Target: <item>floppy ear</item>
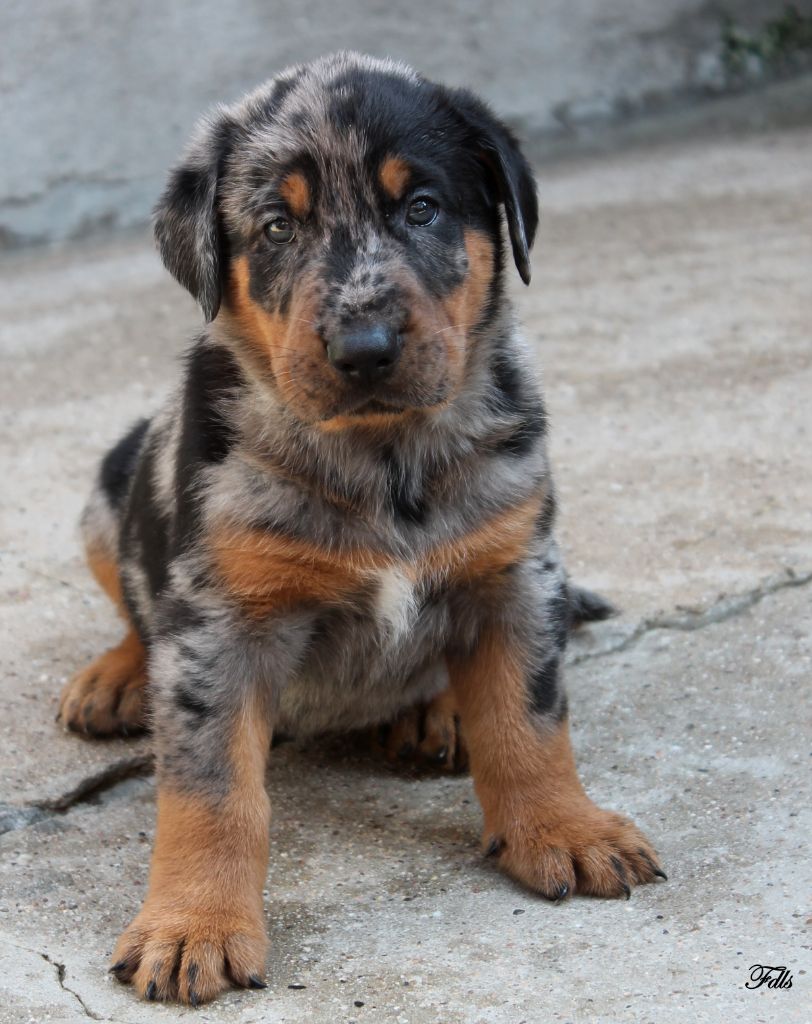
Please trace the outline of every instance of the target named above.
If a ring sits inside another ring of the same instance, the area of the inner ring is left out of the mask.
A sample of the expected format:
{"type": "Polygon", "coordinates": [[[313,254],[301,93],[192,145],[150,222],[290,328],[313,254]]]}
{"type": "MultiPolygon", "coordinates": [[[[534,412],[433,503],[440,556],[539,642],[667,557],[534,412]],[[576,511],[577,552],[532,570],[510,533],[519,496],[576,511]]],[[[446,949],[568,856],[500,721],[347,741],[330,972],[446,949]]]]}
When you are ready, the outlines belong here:
{"type": "Polygon", "coordinates": [[[215,318],[220,307],[223,244],[217,209],[218,183],[224,161],[230,149],[237,125],[223,112],[201,122],[182,160],[170,173],[166,187],[154,211],[154,232],[163,263],[172,274],[200,303],[207,323],[215,318]]]}
{"type": "Polygon", "coordinates": [[[455,107],[463,114],[478,149],[480,158],[491,169],[498,191],[498,199],[504,206],[515,264],[524,283],[529,284],[531,276],[529,251],[533,244],[538,222],[538,205],[535,181],[531,170],[512,131],[491,112],[487,105],[466,90],[454,90],[452,94],[455,107]]]}

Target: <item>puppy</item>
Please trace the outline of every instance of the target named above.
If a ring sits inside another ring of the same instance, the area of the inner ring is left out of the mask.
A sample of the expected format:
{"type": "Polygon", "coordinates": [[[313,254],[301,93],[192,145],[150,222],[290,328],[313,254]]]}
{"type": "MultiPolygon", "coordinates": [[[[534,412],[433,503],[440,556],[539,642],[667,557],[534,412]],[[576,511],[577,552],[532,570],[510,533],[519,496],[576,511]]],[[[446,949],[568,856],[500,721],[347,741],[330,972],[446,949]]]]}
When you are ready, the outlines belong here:
{"type": "Polygon", "coordinates": [[[126,639],[67,684],[60,713],[67,727],[98,735],[143,728],[147,682],[157,767],[157,830],[146,903],[117,944],[112,971],[148,999],[209,1000],[229,984],[262,988],[266,947],[262,895],[269,852],[269,802],[263,781],[273,733],[312,734],[389,722],[415,705],[428,709],[437,742],[458,715],[484,817],[483,848],[511,877],[554,901],[574,892],[609,897],[628,896],[632,886],[662,875],[654,849],[631,822],[597,807],[583,791],[572,757],[560,665],[575,602],[585,617],[601,615],[601,605],[571,592],[552,533],[555,502],[547,455],[545,409],[505,294],[502,217],[518,272],[526,283],[538,212],[533,176],[511,132],[472,94],[435,85],[401,64],[346,53],[285,71],[234,106],[220,108],[204,122],[157,205],[154,230],[165,265],[201,304],[207,325],[188,354],[180,388],[155,417],[137,424],[108,454],[82,521],[89,565],[128,623],[126,639]]]}

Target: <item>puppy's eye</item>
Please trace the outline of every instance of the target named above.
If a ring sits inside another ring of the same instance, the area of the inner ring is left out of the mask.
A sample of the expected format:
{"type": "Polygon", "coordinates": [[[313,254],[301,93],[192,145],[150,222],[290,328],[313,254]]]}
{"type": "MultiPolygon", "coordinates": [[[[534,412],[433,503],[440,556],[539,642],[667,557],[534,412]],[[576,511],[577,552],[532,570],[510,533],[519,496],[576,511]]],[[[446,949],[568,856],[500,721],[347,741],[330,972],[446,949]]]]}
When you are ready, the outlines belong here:
{"type": "Polygon", "coordinates": [[[268,238],[276,244],[286,244],[292,241],[295,236],[295,230],[292,222],[287,217],[279,216],[271,220],[266,226],[265,230],[268,238]]]}
{"type": "Polygon", "coordinates": [[[409,224],[415,226],[426,226],[432,223],[437,217],[439,210],[438,204],[434,200],[427,196],[419,196],[413,200],[409,205],[406,214],[406,219],[409,224]]]}

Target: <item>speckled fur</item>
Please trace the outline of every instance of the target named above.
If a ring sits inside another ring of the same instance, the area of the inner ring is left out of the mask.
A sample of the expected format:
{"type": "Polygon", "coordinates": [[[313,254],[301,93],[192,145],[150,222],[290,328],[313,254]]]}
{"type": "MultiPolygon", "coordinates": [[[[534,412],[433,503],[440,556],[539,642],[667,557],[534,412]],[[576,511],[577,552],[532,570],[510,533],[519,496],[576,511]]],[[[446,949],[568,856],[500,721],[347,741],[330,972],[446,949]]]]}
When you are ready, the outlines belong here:
{"type": "MultiPolygon", "coordinates": [[[[463,689],[484,636],[491,656],[504,650],[503,706],[516,736],[515,761],[547,763],[541,754],[566,727],[566,701],[558,668],[571,612],[568,583],[552,533],[555,502],[546,449],[546,420],[539,386],[504,293],[503,215],[517,268],[526,280],[537,215],[534,181],[512,135],[470,94],[437,87],[402,65],[345,54],[286,71],[234,106],[219,108],[201,127],[156,210],[156,234],[166,265],[200,302],[209,324],[189,352],[182,384],[146,426],[140,425],[109,454],[82,521],[86,543],[118,564],[127,611],[147,650],[159,787],[175,818],[199,822],[216,863],[223,840],[210,819],[215,807],[248,806],[261,792],[242,752],[258,714],[275,731],[298,735],[371,726],[438,695],[451,682],[463,689]],[[405,340],[396,372],[370,394],[348,384],[325,358],[325,343],[358,316],[396,323],[405,340]],[[294,243],[281,249],[264,236],[268,217],[293,190],[302,209],[294,243]],[[441,212],[431,227],[407,228],[402,210],[415,188],[436,198],[441,212]],[[381,165],[397,157],[397,174],[381,177],[381,165]]],[[[147,970],[150,929],[159,929],[166,885],[168,849],[183,845],[161,818],[148,905],[121,941],[116,972],[147,995],[195,1001],[196,988],[183,967],[174,982],[147,970]]],[[[487,821],[499,821],[499,798],[483,768],[487,821]]],[[[576,777],[557,787],[580,807],[576,777]]],[[[535,887],[561,896],[548,871],[535,887]]],[[[500,758],[511,748],[508,733],[497,737],[500,758]]],[[[213,974],[201,989],[206,998],[219,987],[213,974]]],[[[532,871],[523,861],[515,873],[525,882],[532,871]]]]}
{"type": "MultiPolygon", "coordinates": [[[[404,707],[433,696],[445,647],[475,636],[481,601],[435,577],[410,582],[408,572],[433,547],[460,537],[533,493],[551,494],[539,386],[501,289],[498,270],[489,285],[501,300],[466,340],[466,372],[453,399],[424,413],[419,407],[388,428],[370,422],[334,432],[323,428],[333,408],[308,419],[257,367],[228,308],[224,308],[188,354],[197,378],[173,395],[152,421],[143,439],[127,503],[116,512],[99,486],[83,518],[86,539],[111,546],[111,521],[118,521],[118,552],[128,607],[150,649],[154,713],[162,758],[177,761],[179,749],[191,752],[183,777],[190,782],[211,758],[209,735],[250,677],[273,689],[275,729],[296,734],[348,729],[388,720],[404,707]],[[328,550],[374,549],[388,565],[365,574],[356,592],[332,606],[299,608],[269,621],[245,621],[242,611],[218,585],[206,551],[206,537],[225,525],[280,531],[328,550]],[[216,457],[192,459],[182,447],[193,403],[208,410],[202,428],[225,450],[216,457]],[[178,708],[177,693],[190,691],[212,711],[208,716],[178,708]],[[527,434],[522,451],[513,452],[510,440],[527,434]],[[403,514],[410,502],[420,505],[420,516],[403,514]]],[[[240,142],[227,154],[219,193],[232,251],[259,263],[278,254],[252,251],[252,237],[279,172],[304,148],[331,187],[319,210],[318,235],[307,255],[329,290],[332,286],[320,258],[338,229],[352,232],[352,263],[333,276],[341,283],[321,316],[336,319],[375,300],[374,281],[388,283],[409,267],[401,246],[386,238],[381,217],[363,216],[359,202],[375,205],[375,181],[363,124],[339,135],[331,129],[330,110],[341,99],[352,105],[353,85],[331,85],[350,73],[394,76],[426,91],[426,83],[400,65],[345,56],[284,74],[233,108],[222,108],[199,132],[186,159],[203,167],[224,124],[239,127],[240,142]],[[289,83],[297,83],[275,109],[273,100],[289,83]]],[[[527,564],[514,568],[510,589],[533,634],[542,660],[547,657],[543,604],[565,587],[564,573],[549,531],[551,516],[528,550],[527,564]]],[[[465,247],[455,239],[430,257],[444,262],[445,292],[458,286],[466,271],[465,247]]],[[[168,238],[179,215],[166,199],[158,214],[158,237],[168,238]]],[[[287,281],[258,299],[272,310],[287,281]]],[[[495,231],[489,236],[501,267],[501,240],[495,231]]],[[[493,201],[478,214],[485,221],[497,211],[493,201]]],[[[201,247],[199,216],[191,235],[201,247]]]]}

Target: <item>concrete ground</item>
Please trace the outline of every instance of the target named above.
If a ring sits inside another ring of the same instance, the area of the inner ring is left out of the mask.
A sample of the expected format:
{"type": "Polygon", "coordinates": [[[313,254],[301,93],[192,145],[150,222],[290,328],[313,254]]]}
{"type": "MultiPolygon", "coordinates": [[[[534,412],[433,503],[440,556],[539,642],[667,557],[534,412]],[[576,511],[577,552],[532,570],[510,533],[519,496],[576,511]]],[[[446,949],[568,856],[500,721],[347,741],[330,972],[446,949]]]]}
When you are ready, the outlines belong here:
{"type": "Polygon", "coordinates": [[[91,743],[61,733],[54,723],[57,695],[69,673],[118,637],[120,626],[83,567],[74,526],[99,454],[134,417],[154,406],[172,378],[183,340],[194,330],[198,315],[141,237],[49,254],[17,255],[2,265],[0,366],[2,719],[0,733],[0,1022],[109,1020],[118,1022],[197,1021],[438,1024],[543,1024],[550,1022],[810,1022],[810,678],[812,658],[812,129],[658,147],[556,165],[540,183],[544,212],[532,288],[516,292],[525,326],[545,373],[562,510],[561,530],[573,576],[613,597],[624,615],[581,636],[571,650],[569,676],[575,742],[587,787],[597,800],[630,814],[654,837],[670,881],[635,891],[629,903],[580,899],[552,907],[497,875],[476,853],[479,815],[469,779],[397,773],[335,743],[279,749],[270,772],[274,817],[266,915],[273,942],[266,992],[234,992],[198,1012],[139,1002],[105,973],[112,944],[142,899],[153,831],[154,795],[146,741],[91,743]],[[752,964],[786,965],[793,977],[791,989],[744,988],[752,964]]]}

